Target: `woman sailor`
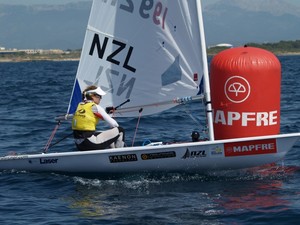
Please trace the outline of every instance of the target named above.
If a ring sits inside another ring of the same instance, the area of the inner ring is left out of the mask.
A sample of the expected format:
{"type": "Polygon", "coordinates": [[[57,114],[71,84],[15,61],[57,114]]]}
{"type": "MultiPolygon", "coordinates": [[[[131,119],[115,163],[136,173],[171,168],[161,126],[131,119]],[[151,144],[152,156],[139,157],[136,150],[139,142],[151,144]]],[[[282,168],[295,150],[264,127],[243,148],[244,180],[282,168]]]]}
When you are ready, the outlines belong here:
{"type": "Polygon", "coordinates": [[[111,148],[117,148],[124,147],[124,129],[118,125],[118,123],[106,113],[106,112],[99,104],[102,98],[102,96],[106,94],[101,88],[93,85],[86,88],[83,92],[83,102],[80,102],[74,115],[72,122],[72,126],[76,147],[81,151],[102,149],[111,148]],[[111,129],[105,131],[97,132],[96,130],[96,126],[99,120],[103,120],[107,122],[111,129]]]}

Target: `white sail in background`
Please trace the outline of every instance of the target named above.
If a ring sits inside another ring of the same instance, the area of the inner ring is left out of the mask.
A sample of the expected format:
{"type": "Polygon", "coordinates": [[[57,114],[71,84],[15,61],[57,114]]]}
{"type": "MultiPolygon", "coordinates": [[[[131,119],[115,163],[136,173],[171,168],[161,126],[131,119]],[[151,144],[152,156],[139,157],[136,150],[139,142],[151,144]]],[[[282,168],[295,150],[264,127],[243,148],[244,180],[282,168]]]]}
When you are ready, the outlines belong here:
{"type": "MultiPolygon", "coordinates": [[[[94,0],[89,20],[73,92],[69,113],[73,113],[78,103],[81,99],[81,92],[89,85],[93,84],[99,86],[107,92],[101,103],[102,107],[116,106],[129,99],[130,101],[124,107],[137,107],[147,104],[155,104],[159,102],[171,100],[177,97],[194,96],[199,92],[199,84],[203,75],[203,70],[201,54],[201,44],[199,38],[199,28],[196,1],[166,0],[161,1],[155,0],[140,1],[134,0],[94,0]]],[[[175,105],[163,105],[165,106],[149,107],[143,111],[143,115],[156,113],[171,107],[175,105]]],[[[115,116],[138,116],[138,110],[129,113],[115,116]]]]}

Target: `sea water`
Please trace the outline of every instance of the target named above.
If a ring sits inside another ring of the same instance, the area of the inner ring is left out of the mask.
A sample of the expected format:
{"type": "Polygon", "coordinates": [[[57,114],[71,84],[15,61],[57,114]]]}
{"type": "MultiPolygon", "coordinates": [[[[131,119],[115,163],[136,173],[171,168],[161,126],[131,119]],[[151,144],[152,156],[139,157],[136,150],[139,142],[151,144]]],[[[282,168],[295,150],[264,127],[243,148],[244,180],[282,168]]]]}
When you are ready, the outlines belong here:
{"type": "MultiPolygon", "coordinates": [[[[149,174],[130,176],[117,179],[91,179],[78,176],[68,176],[56,174],[40,174],[24,172],[0,172],[0,224],[119,224],[245,224],[295,224],[300,222],[300,143],[298,142],[281,163],[246,171],[211,173],[210,175],[192,174],[171,174],[159,175],[149,174]]],[[[1,86],[0,109],[0,155],[42,151],[56,124],[53,118],[66,112],[78,64],[78,62],[45,62],[0,63],[0,82],[1,86]]],[[[145,143],[173,142],[191,140],[191,131],[196,130],[205,136],[205,124],[199,124],[197,119],[202,117],[204,109],[199,103],[170,110],[158,116],[142,117],[136,130],[137,119],[119,119],[118,121],[126,130],[127,145],[141,145],[145,143]],[[136,139],[132,139],[136,131],[136,139]]],[[[282,70],[281,133],[300,132],[300,78],[300,56],[281,56],[282,70]]],[[[59,142],[47,151],[53,152],[66,151],[74,151],[75,147],[71,138],[62,139],[71,134],[70,123],[62,123],[53,142],[59,142]]]]}

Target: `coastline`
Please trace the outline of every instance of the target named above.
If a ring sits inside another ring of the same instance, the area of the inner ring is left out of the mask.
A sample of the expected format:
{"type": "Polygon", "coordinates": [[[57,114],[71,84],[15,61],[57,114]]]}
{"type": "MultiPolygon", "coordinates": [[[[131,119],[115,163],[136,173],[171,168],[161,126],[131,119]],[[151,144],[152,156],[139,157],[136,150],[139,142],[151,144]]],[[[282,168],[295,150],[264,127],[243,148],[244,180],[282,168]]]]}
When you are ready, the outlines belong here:
{"type": "MultiPolygon", "coordinates": [[[[42,61],[79,61],[80,59],[80,54],[79,56],[71,57],[67,57],[63,55],[61,55],[53,57],[53,55],[48,55],[50,56],[44,55],[42,56],[36,56],[32,57],[28,56],[21,57],[19,56],[15,57],[13,56],[9,56],[5,57],[5,56],[0,57],[0,63],[4,63],[13,62],[17,63],[19,62],[23,62],[42,61]]],[[[300,52],[289,52],[285,53],[273,53],[277,56],[296,56],[300,55],[300,52]]],[[[208,52],[208,56],[213,56],[217,54],[209,54],[208,52]]]]}
{"type": "MultiPolygon", "coordinates": [[[[272,52],[274,55],[279,56],[296,56],[300,55],[300,52],[272,52]]],[[[219,53],[209,53],[206,55],[211,56],[213,56],[219,53]]]]}
{"type": "Polygon", "coordinates": [[[300,55],[300,52],[291,52],[287,53],[279,53],[274,55],[281,56],[289,56],[296,55],[294,56],[300,55]]]}
{"type": "Polygon", "coordinates": [[[13,62],[11,63],[25,62],[42,61],[79,61],[80,58],[53,58],[55,59],[51,58],[45,58],[35,59],[19,58],[18,59],[12,58],[3,58],[5,59],[0,58],[0,63],[4,63],[13,62]]]}
{"type": "Polygon", "coordinates": [[[29,54],[19,53],[13,54],[15,53],[9,54],[0,54],[0,63],[11,62],[23,62],[42,61],[79,61],[81,53],[81,51],[73,51],[73,52],[66,54],[67,53],[57,54],[29,54]]]}

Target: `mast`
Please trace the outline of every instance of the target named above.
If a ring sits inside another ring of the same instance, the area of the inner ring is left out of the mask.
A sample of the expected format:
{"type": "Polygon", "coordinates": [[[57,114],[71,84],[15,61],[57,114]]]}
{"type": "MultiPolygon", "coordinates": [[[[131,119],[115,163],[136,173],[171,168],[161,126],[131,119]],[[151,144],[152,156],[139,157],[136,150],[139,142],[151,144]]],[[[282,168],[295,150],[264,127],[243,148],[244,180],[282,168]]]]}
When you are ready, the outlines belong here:
{"type": "Polygon", "coordinates": [[[196,0],[198,19],[199,28],[200,32],[199,32],[201,43],[202,55],[204,78],[204,92],[206,103],[206,110],[208,122],[209,133],[209,137],[212,142],[214,139],[213,121],[212,110],[211,99],[210,90],[210,86],[208,68],[208,64],[206,48],[205,36],[204,31],[203,18],[202,13],[201,0],[196,0]]]}

